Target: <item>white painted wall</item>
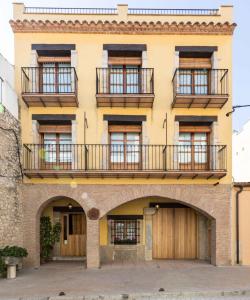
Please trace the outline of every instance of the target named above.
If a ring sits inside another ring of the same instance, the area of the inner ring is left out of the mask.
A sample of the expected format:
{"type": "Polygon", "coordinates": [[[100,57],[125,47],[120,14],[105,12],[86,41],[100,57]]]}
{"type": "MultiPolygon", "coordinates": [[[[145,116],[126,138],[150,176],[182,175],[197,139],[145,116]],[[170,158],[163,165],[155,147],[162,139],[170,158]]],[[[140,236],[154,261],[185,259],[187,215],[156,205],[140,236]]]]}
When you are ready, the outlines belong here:
{"type": "Polygon", "coordinates": [[[241,131],[239,132],[234,132],[233,135],[233,152],[232,150],[233,156],[233,176],[234,182],[250,182],[250,119],[243,127],[241,131]]]}
{"type": "Polygon", "coordinates": [[[12,65],[0,54],[0,102],[14,117],[18,119],[18,99],[14,89],[14,66],[12,65]]]}

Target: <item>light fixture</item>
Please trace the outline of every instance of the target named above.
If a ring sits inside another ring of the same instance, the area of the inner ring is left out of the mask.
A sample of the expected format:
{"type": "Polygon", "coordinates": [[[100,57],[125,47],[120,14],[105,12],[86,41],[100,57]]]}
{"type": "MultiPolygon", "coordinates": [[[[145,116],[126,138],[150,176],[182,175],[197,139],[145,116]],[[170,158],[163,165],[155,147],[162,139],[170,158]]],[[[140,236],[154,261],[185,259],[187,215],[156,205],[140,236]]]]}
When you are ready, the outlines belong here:
{"type": "Polygon", "coordinates": [[[73,206],[70,202],[68,205],[68,209],[70,210],[74,207],[73,206]]]}
{"type": "Polygon", "coordinates": [[[159,209],[159,204],[155,205],[155,208],[158,209],[159,209]]]}

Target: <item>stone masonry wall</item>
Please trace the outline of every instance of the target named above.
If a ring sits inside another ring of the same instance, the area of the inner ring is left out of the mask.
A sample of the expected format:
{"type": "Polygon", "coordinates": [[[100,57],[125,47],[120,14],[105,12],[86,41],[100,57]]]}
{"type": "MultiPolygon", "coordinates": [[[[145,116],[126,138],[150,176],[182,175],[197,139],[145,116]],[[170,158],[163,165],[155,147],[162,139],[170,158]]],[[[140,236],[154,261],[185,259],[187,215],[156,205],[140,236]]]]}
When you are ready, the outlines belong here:
{"type": "Polygon", "coordinates": [[[23,245],[22,216],[22,208],[19,195],[18,187],[21,180],[21,175],[20,162],[18,152],[18,146],[20,150],[20,132],[19,123],[6,109],[2,112],[0,112],[0,247],[7,245],[23,245]]]}

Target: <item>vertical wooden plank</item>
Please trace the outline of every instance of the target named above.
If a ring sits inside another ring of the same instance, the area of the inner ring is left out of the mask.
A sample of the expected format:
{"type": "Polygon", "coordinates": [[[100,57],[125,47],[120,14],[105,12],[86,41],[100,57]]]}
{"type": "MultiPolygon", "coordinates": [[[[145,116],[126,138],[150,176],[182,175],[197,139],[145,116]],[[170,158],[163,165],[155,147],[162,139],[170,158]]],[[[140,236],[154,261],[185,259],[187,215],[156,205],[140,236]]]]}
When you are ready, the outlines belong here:
{"type": "Polygon", "coordinates": [[[157,211],[153,216],[153,258],[166,259],[170,259],[174,257],[173,254],[174,254],[173,249],[173,209],[171,208],[161,208],[157,210],[157,211]]]}

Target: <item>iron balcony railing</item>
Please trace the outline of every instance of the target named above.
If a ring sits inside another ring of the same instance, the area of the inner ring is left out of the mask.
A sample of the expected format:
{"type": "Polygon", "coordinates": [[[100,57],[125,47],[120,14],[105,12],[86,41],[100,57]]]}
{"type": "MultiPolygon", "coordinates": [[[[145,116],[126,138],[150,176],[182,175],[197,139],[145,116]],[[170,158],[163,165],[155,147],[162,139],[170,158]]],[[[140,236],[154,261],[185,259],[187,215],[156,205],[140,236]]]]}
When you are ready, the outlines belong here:
{"type": "Polygon", "coordinates": [[[154,68],[131,68],[111,67],[109,68],[96,68],[96,93],[99,94],[154,94],[154,68]]]}
{"type": "Polygon", "coordinates": [[[56,172],[58,170],[84,171],[145,171],[149,172],[158,171],[210,171],[214,172],[219,171],[226,171],[227,165],[227,159],[226,146],[220,145],[155,145],[109,144],[25,144],[23,148],[23,164],[24,170],[52,170],[56,172]]]}
{"type": "Polygon", "coordinates": [[[74,67],[22,67],[21,71],[22,93],[41,94],[73,94],[71,93],[77,94],[78,80],[76,72],[74,67]]]}
{"type": "Polygon", "coordinates": [[[175,72],[172,80],[173,84],[173,92],[174,96],[181,95],[217,95],[224,96],[228,95],[228,88],[229,90],[228,81],[228,69],[194,69],[178,68],[175,72]]]}

